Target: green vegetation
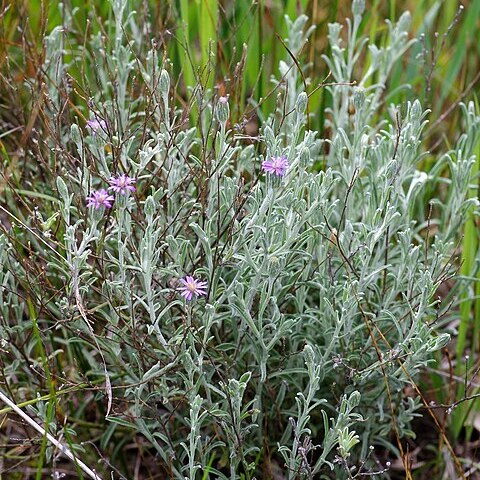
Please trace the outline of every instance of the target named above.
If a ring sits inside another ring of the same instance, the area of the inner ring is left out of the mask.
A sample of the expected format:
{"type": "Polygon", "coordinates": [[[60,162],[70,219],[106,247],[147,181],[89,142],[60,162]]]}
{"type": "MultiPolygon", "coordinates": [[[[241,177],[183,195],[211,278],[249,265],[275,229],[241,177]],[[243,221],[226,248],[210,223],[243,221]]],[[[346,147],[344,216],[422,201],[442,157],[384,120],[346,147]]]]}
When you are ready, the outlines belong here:
{"type": "Polygon", "coordinates": [[[281,0],[71,1],[63,3],[14,0],[2,2],[0,19],[0,480],[57,478],[174,479],[237,479],[480,478],[477,446],[480,436],[480,247],[479,228],[480,118],[477,94],[480,81],[480,1],[395,1],[281,0]]]}

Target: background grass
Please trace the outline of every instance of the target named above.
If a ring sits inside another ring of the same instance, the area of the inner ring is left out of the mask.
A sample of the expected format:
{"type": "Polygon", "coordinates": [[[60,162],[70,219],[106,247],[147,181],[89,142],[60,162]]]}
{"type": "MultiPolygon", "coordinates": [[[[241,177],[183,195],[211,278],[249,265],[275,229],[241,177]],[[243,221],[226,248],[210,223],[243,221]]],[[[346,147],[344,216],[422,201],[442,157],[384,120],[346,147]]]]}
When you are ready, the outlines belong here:
{"type": "MultiPolygon", "coordinates": [[[[216,89],[220,95],[231,95],[232,121],[247,125],[252,136],[257,133],[258,117],[273,109],[275,102],[271,75],[277,72],[278,64],[288,53],[287,46],[279,40],[286,32],[285,13],[294,18],[304,12],[317,27],[302,55],[310,61],[310,70],[304,73],[313,79],[307,90],[310,95],[311,127],[327,137],[323,112],[330,102],[324,88],[316,88],[330,76],[322,56],[327,50],[327,23],[335,21],[343,22],[350,13],[350,2],[310,0],[263,0],[251,1],[184,0],[159,2],[150,0],[136,3],[136,22],[143,27],[145,39],[157,42],[162,55],[172,62],[172,80],[179,85],[179,103],[187,103],[196,85],[216,89]]],[[[360,32],[381,45],[387,33],[385,19],[396,20],[405,9],[412,13],[412,33],[420,41],[406,54],[402,65],[393,74],[387,89],[389,101],[399,103],[415,96],[432,110],[427,135],[431,151],[452,143],[458,129],[460,114],[457,106],[460,101],[477,98],[480,75],[480,43],[478,39],[480,16],[480,0],[465,2],[463,10],[457,1],[387,1],[373,0],[367,3],[367,11],[360,32]],[[411,84],[411,90],[402,87],[411,84]]],[[[21,196],[47,195],[25,187],[20,152],[28,147],[29,134],[41,117],[45,92],[36,75],[43,62],[46,36],[58,25],[68,26],[66,41],[81,43],[87,32],[104,34],[103,28],[111,28],[110,7],[106,2],[87,0],[68,1],[64,3],[30,0],[3,0],[0,16],[0,153],[3,171],[0,180],[0,203],[12,205],[19,202],[15,214],[20,220],[26,215],[20,200],[21,196]],[[65,22],[70,15],[73,22],[65,22]]],[[[429,395],[439,403],[447,403],[465,395],[465,383],[478,377],[480,338],[480,283],[471,280],[478,276],[478,220],[472,215],[467,224],[460,249],[461,259],[458,265],[465,282],[470,282],[470,291],[462,297],[458,335],[444,356],[443,367],[425,377],[425,388],[430,388],[429,395]]],[[[453,441],[475,440],[475,429],[466,420],[479,414],[480,404],[474,401],[462,403],[445,424],[453,441]]],[[[69,72],[75,106],[80,117],[88,101],[89,89],[98,82],[94,72],[84,70],[79,58],[69,72]]],[[[53,420],[56,395],[36,321],[35,307],[30,305],[29,312],[34,340],[34,345],[43,361],[50,393],[33,402],[46,402],[47,417],[53,420]]],[[[95,430],[95,414],[85,413],[83,424],[79,420],[78,426],[95,430]]],[[[26,457],[14,450],[8,450],[9,461],[23,461],[26,457]]],[[[37,462],[35,470],[35,478],[42,478],[42,462],[37,462]]],[[[423,166],[427,172],[434,166],[427,154],[423,166]]],[[[434,440],[431,447],[441,456],[441,444],[434,440]]],[[[471,196],[478,195],[478,186],[471,185],[471,196]]],[[[479,391],[476,386],[467,393],[474,396],[479,391]]],[[[28,247],[24,247],[24,258],[28,260],[28,247]]],[[[42,443],[40,458],[48,446],[42,443]]],[[[77,392],[80,401],[87,395],[77,392]]],[[[361,63],[368,69],[367,61],[361,63]]]]}
{"type": "MultiPolygon", "coordinates": [[[[258,101],[267,97],[272,88],[270,77],[277,70],[279,60],[285,57],[285,46],[278,40],[286,34],[285,14],[293,18],[304,12],[317,27],[304,53],[311,63],[311,69],[307,74],[313,78],[311,91],[329,75],[322,57],[327,47],[327,26],[329,22],[342,21],[350,14],[350,2],[307,0],[266,0],[252,1],[185,0],[158,2],[151,0],[136,3],[136,21],[145,26],[146,39],[160,43],[165,57],[171,59],[176,79],[182,78],[185,87],[193,87],[199,79],[205,85],[238,95],[239,115],[243,113],[250,97],[258,101]],[[244,68],[236,69],[240,61],[244,68]]],[[[464,10],[457,1],[387,1],[373,0],[367,3],[367,9],[360,33],[381,44],[386,34],[385,19],[396,20],[405,9],[412,13],[412,30],[417,38],[424,37],[406,56],[404,65],[395,72],[388,88],[392,101],[399,102],[406,96],[401,87],[406,84],[412,85],[416,96],[432,109],[431,123],[467,93],[473,93],[478,82],[480,47],[476,34],[480,17],[480,2],[476,0],[464,3],[464,10]]],[[[43,37],[55,27],[62,24],[68,15],[72,15],[73,27],[68,28],[68,37],[81,42],[86,32],[101,32],[109,18],[110,8],[107,2],[77,0],[67,2],[63,5],[57,2],[17,0],[4,2],[2,6],[1,45],[1,60],[5,67],[7,57],[17,81],[26,76],[31,76],[42,55],[43,37]]],[[[319,89],[311,96],[312,126],[322,131],[323,110],[325,106],[324,89],[319,89]]],[[[437,130],[432,143],[442,141],[442,136],[451,134],[458,122],[458,111],[453,111],[437,130]]],[[[270,111],[275,98],[267,98],[262,105],[263,109],[270,111]]],[[[77,81],[82,84],[81,73],[91,74],[79,71],[77,81]]]]}

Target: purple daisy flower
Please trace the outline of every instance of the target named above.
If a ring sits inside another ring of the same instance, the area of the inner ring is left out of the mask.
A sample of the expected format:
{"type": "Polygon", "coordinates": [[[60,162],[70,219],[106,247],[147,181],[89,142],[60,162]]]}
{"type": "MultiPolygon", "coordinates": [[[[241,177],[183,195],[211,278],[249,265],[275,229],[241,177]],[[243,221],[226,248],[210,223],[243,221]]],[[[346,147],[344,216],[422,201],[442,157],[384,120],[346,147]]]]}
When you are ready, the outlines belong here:
{"type": "Polygon", "coordinates": [[[95,135],[99,130],[104,131],[106,131],[107,127],[105,120],[99,120],[95,118],[92,120],[88,120],[87,122],[87,126],[92,130],[92,134],[95,135]]]}
{"type": "Polygon", "coordinates": [[[276,175],[281,177],[285,175],[286,171],[289,166],[286,156],[280,156],[278,157],[272,157],[269,159],[262,162],[262,166],[263,170],[267,173],[276,175]]]}
{"type": "Polygon", "coordinates": [[[86,197],[87,203],[87,207],[92,208],[99,209],[100,207],[111,208],[112,206],[112,202],[114,201],[114,197],[110,195],[105,188],[97,191],[93,191],[90,196],[86,197]]]}
{"type": "Polygon", "coordinates": [[[108,189],[120,194],[125,195],[129,192],[135,192],[136,188],[133,184],[137,182],[135,179],[124,174],[122,174],[115,177],[112,176],[109,180],[110,187],[108,189]]]}
{"type": "Polygon", "coordinates": [[[207,287],[207,282],[203,282],[196,279],[191,276],[186,276],[185,278],[178,280],[184,285],[178,288],[181,294],[187,301],[191,301],[194,295],[197,297],[201,296],[205,296],[207,293],[206,289],[207,287]]]}

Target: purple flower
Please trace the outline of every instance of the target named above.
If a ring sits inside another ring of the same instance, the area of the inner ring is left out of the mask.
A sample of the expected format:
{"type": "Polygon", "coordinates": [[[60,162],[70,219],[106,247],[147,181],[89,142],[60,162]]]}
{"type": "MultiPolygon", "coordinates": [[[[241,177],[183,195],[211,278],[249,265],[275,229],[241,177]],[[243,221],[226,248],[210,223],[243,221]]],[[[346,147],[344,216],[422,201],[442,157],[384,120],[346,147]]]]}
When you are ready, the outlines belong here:
{"type": "Polygon", "coordinates": [[[107,190],[102,189],[97,191],[93,191],[90,196],[86,197],[87,203],[87,207],[93,207],[98,210],[100,207],[111,208],[112,206],[112,202],[114,201],[114,197],[108,194],[107,190]]]}
{"type": "Polygon", "coordinates": [[[94,135],[96,134],[98,130],[106,131],[107,127],[106,123],[104,120],[100,120],[100,121],[95,118],[92,120],[88,120],[87,122],[87,126],[92,130],[92,134],[94,135]]]}
{"type": "Polygon", "coordinates": [[[192,300],[194,294],[197,297],[201,296],[205,296],[207,293],[206,289],[207,287],[207,282],[203,282],[193,278],[192,276],[187,276],[184,278],[179,280],[183,286],[179,287],[179,291],[181,291],[181,295],[188,301],[192,300]]]}
{"type": "Polygon", "coordinates": [[[125,195],[129,192],[127,191],[134,192],[136,189],[133,184],[137,181],[135,179],[124,174],[122,174],[115,177],[112,176],[109,180],[110,187],[108,189],[120,194],[125,195]]]}
{"type": "Polygon", "coordinates": [[[272,157],[268,160],[262,161],[262,167],[265,172],[271,174],[278,176],[284,176],[289,165],[286,156],[280,156],[278,157],[272,157]]]}

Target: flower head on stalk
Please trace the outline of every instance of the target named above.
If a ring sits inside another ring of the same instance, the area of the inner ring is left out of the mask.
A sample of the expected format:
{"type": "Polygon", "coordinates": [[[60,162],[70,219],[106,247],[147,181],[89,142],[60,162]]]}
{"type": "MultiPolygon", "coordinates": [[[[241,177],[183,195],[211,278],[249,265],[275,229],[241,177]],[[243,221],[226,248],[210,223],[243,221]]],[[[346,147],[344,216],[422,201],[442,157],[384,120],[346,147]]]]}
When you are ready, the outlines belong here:
{"type": "Polygon", "coordinates": [[[91,130],[93,135],[97,135],[96,134],[99,130],[104,131],[106,131],[107,127],[105,120],[99,120],[95,118],[93,120],[89,120],[87,121],[87,125],[91,130]]]}
{"type": "Polygon", "coordinates": [[[112,176],[109,180],[110,187],[107,189],[116,192],[122,194],[120,195],[125,195],[129,192],[135,192],[136,189],[134,185],[137,181],[135,179],[124,174],[121,174],[116,177],[112,176]]]}
{"type": "Polygon", "coordinates": [[[99,209],[100,207],[111,208],[112,206],[112,202],[114,201],[114,197],[110,195],[105,188],[97,191],[93,191],[90,195],[86,197],[87,205],[88,208],[92,208],[99,209]]]}
{"type": "Polygon", "coordinates": [[[193,296],[199,297],[200,296],[205,296],[207,293],[206,289],[207,287],[207,282],[200,281],[191,276],[187,276],[184,278],[180,279],[181,287],[179,287],[179,292],[180,290],[182,296],[188,301],[192,300],[193,296]]]}
{"type": "Polygon", "coordinates": [[[275,175],[281,177],[285,175],[286,171],[289,166],[286,156],[279,156],[277,157],[272,157],[269,159],[262,162],[262,167],[264,172],[275,175]]]}

